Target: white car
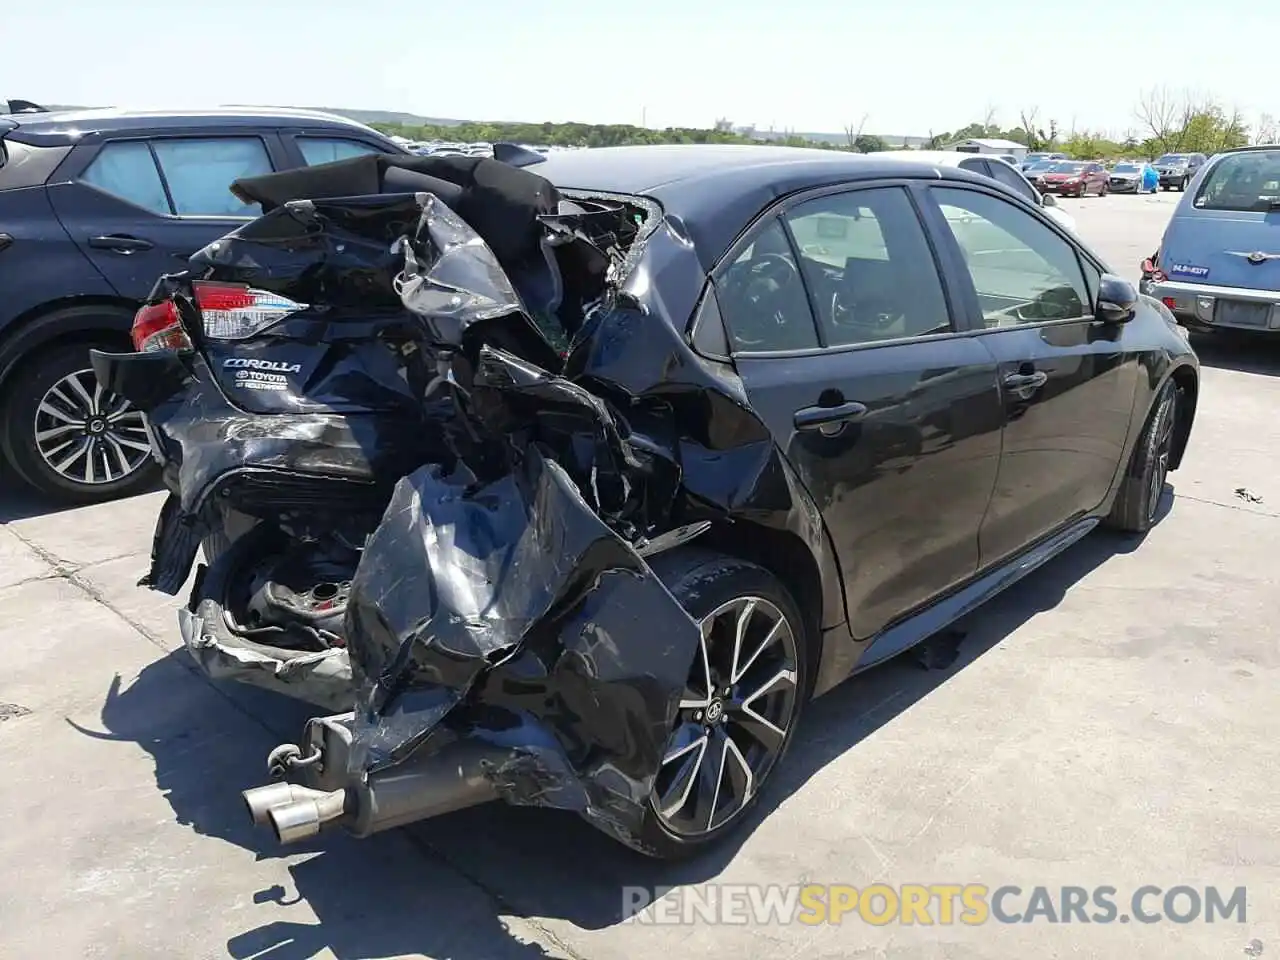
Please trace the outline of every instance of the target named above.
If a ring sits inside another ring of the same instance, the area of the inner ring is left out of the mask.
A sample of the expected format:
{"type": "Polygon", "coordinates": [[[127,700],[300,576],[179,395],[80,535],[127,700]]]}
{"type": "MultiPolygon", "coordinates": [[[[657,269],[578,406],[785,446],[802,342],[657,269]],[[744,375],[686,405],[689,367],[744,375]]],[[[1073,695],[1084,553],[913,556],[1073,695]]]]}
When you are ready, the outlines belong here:
{"type": "Polygon", "coordinates": [[[1035,206],[1041,207],[1045,215],[1070,232],[1076,233],[1076,223],[1073,217],[1061,209],[1056,198],[1049,194],[1040,194],[1017,168],[998,156],[967,153],[956,151],[926,151],[904,150],[876,153],[880,157],[889,157],[937,166],[958,167],[994,179],[1013,190],[1035,206]]]}

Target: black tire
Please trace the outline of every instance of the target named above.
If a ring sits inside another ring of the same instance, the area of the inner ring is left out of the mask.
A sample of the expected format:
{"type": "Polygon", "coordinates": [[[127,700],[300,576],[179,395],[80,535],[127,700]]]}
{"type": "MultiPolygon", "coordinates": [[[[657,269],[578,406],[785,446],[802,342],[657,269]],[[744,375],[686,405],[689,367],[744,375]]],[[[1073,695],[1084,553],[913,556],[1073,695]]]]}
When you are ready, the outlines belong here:
{"type": "MultiPolygon", "coordinates": [[[[659,796],[679,794],[681,781],[675,760],[659,769],[641,833],[631,846],[651,857],[673,861],[694,856],[722,839],[746,821],[770,775],[783,760],[812,687],[815,644],[799,608],[789,591],[773,574],[756,564],[712,551],[685,549],[655,557],[653,569],[680,603],[698,621],[745,598],[756,598],[755,615],[763,618],[759,630],[766,633],[776,611],[790,627],[795,676],[779,685],[766,682],[759,689],[777,687],[775,695],[784,697],[784,702],[759,708],[783,733],[779,747],[767,749],[749,730],[765,731],[755,723],[756,713],[745,715],[741,709],[762,699],[746,689],[755,686],[757,677],[781,678],[788,668],[776,669],[786,658],[773,659],[786,653],[785,631],[777,631],[778,639],[759,647],[737,683],[732,683],[733,694],[721,700],[711,664],[722,647],[713,642],[706,672],[708,705],[702,715],[693,708],[682,708],[667,749],[670,756],[684,731],[696,738],[699,722],[685,722],[694,714],[705,723],[703,756],[711,753],[715,744],[734,740],[732,751],[727,743],[720,752],[723,763],[733,754],[739,781],[744,768],[751,771],[744,803],[732,796],[722,822],[712,825],[717,817],[719,791],[713,795],[710,808],[701,805],[695,791],[685,790],[679,809],[661,815],[659,796]],[[679,830],[673,825],[692,822],[705,808],[710,810],[706,829],[679,830]],[[794,692],[786,702],[786,683],[794,681],[794,692]]],[[[687,696],[698,696],[696,657],[687,696]]],[[[723,766],[717,786],[735,779],[723,766]]],[[[701,759],[695,759],[693,766],[701,773],[701,759]]],[[[740,615],[730,610],[725,619],[740,615]]],[[[738,788],[730,781],[730,794],[738,788]]]]}
{"type": "Polygon", "coordinates": [[[119,343],[102,339],[55,346],[23,358],[0,400],[0,448],[25,484],[64,503],[81,504],[101,502],[138,494],[153,487],[159,475],[159,467],[151,454],[140,414],[120,398],[98,393],[88,356],[90,348],[119,349],[119,343]],[[83,416],[82,426],[73,426],[70,418],[83,416]],[[70,397],[72,406],[56,398],[50,407],[49,398],[70,397]],[[85,394],[69,389],[72,383],[80,385],[85,394]],[[122,417],[109,424],[107,419],[122,417]]]}
{"type": "Polygon", "coordinates": [[[1099,196],[1103,197],[1107,196],[1110,190],[1109,182],[1104,182],[1100,189],[1099,196]]]}
{"type": "Polygon", "coordinates": [[[1135,448],[1111,511],[1105,524],[1112,529],[1135,534],[1145,534],[1154,526],[1165,484],[1177,424],[1178,396],[1174,383],[1170,380],[1164,384],[1157,396],[1147,422],[1135,448]]]}
{"type": "Polygon", "coordinates": [[[1178,191],[1184,193],[1187,188],[1189,183],[1189,177],[1183,177],[1178,186],[1178,191]]]}

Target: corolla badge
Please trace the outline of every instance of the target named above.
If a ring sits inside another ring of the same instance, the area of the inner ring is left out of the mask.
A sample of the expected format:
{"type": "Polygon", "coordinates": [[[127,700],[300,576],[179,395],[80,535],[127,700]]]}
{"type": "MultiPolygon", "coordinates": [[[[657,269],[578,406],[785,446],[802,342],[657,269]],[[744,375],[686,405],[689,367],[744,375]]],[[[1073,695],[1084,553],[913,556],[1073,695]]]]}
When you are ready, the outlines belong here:
{"type": "Polygon", "coordinates": [[[244,369],[282,373],[297,373],[301,371],[301,365],[296,363],[290,363],[252,358],[232,357],[223,360],[223,367],[229,369],[244,369]]]}

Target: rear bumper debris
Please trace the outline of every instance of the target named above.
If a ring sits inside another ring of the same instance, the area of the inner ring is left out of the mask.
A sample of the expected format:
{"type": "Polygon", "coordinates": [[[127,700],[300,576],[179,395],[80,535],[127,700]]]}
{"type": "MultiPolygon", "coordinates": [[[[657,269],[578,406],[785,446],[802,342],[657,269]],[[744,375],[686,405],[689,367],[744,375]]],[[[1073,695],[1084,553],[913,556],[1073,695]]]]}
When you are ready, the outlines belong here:
{"type": "Polygon", "coordinates": [[[307,652],[285,659],[255,649],[220,625],[207,602],[193,612],[185,608],[178,609],[179,630],[186,649],[204,672],[213,679],[238,681],[310,702],[327,709],[338,711],[349,709],[353,702],[352,673],[347,651],[339,648],[318,652],[307,652]]]}

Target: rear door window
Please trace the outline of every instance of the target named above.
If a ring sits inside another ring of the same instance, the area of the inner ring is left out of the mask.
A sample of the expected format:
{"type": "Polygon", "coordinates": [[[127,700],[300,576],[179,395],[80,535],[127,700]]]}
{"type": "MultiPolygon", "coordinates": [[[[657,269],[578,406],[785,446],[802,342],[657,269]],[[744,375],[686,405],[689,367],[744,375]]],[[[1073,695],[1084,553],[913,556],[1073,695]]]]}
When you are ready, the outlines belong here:
{"type": "Polygon", "coordinates": [[[327,137],[299,136],[296,141],[305,163],[309,166],[339,161],[369,154],[383,153],[367,142],[345,138],[327,137]]]}
{"type": "Polygon", "coordinates": [[[159,172],[149,145],[144,141],[115,141],[104,145],[80,177],[82,181],[104,192],[156,214],[169,215],[171,210],[159,172]]]}
{"type": "Polygon", "coordinates": [[[812,295],[826,345],[842,346],[942,333],[952,329],[947,303],[924,229],[906,192],[896,186],[852,191],[815,198],[795,205],[785,215],[800,251],[801,272],[812,295]]]}
{"type": "Polygon", "coordinates": [[[153,142],[154,152],[169,189],[175,214],[182,216],[221,217],[252,217],[261,213],[259,205],[246,205],[230,192],[230,184],[236,179],[271,173],[273,169],[265,143],[257,136],[158,139],[153,142]]]}
{"type": "Polygon", "coordinates": [[[717,277],[715,283],[720,310],[729,330],[735,353],[754,353],[810,349],[819,346],[812,310],[790,241],[780,222],[775,218],[767,222],[750,243],[717,277]]]}

